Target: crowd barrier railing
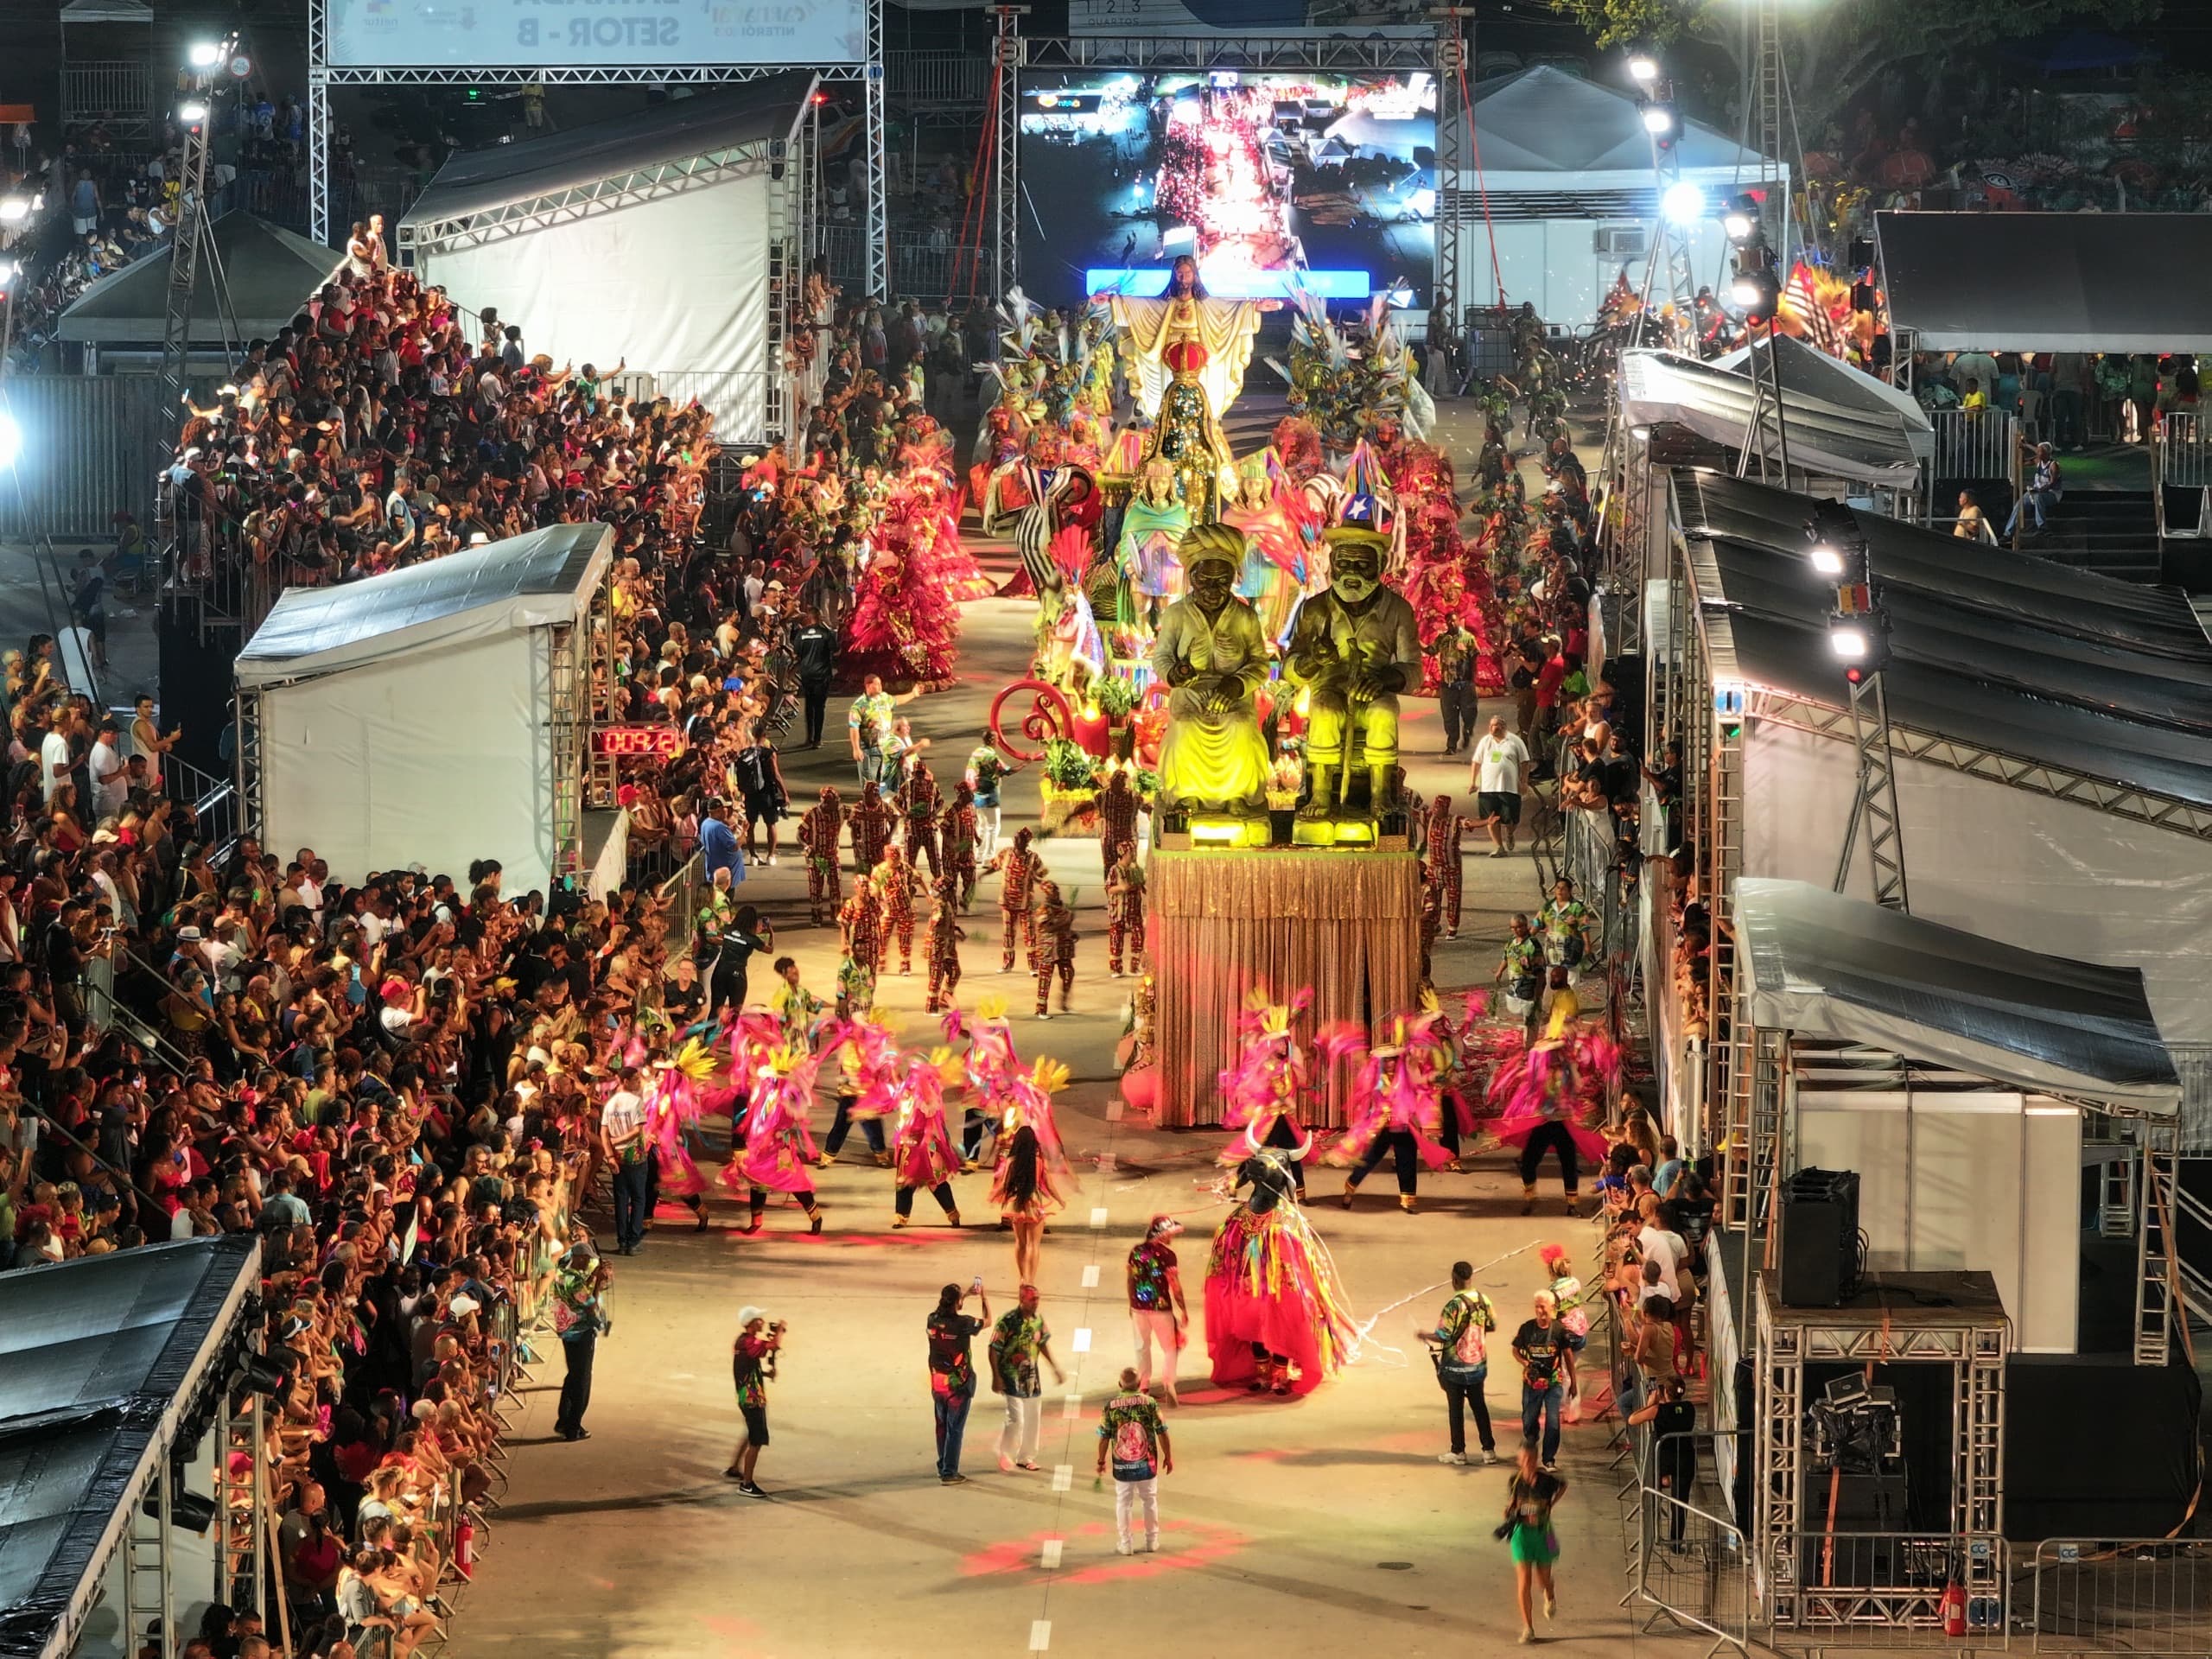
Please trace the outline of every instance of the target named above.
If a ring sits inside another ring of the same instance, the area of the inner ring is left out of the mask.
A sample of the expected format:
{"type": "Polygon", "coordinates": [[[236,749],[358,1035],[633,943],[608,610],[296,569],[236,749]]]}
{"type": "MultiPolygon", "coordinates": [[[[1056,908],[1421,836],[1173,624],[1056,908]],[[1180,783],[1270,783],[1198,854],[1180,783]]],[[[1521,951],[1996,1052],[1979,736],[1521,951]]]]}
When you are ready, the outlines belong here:
{"type": "Polygon", "coordinates": [[[1963,1587],[1966,1638],[1979,1649],[2008,1645],[2007,1593],[2009,1546],[1999,1535],[1900,1531],[1847,1532],[1803,1530],[1775,1537],[1765,1560],[1764,1600],[1758,1617],[1772,1627],[1771,1644],[1784,1649],[1916,1647],[1945,1639],[1946,1599],[1954,1584],[1963,1587]]]}
{"type": "Polygon", "coordinates": [[[2012,1611],[2031,1649],[2042,1655],[2212,1655],[2212,1543],[2161,1538],[2099,1541],[2047,1540],[2037,1545],[2031,1560],[2029,1584],[2013,1586],[2012,1611]],[[2021,1590],[2029,1592],[2023,1609],[2021,1590]]]}

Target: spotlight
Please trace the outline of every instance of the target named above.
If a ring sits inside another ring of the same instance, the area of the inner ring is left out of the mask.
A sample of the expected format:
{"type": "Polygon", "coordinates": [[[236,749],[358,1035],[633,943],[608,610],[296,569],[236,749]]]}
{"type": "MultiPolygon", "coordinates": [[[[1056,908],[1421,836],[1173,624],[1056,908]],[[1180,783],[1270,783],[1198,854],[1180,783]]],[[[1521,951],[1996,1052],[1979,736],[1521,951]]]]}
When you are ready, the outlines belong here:
{"type": "Polygon", "coordinates": [[[21,429],[14,416],[0,410],[0,470],[12,469],[19,458],[22,445],[21,429]]]}
{"type": "MultiPolygon", "coordinates": [[[[171,1492],[169,1514],[171,1525],[200,1534],[209,1531],[218,1510],[213,1499],[183,1489],[184,1470],[173,1463],[170,1469],[171,1492]]],[[[141,1513],[158,1518],[160,1511],[158,1491],[149,1491],[140,1505],[141,1513]]]]}
{"type": "Polygon", "coordinates": [[[288,1377],[288,1368],[270,1362],[268,1358],[247,1353],[242,1356],[229,1382],[228,1391],[234,1395],[245,1389],[271,1396],[283,1388],[288,1377]]]}
{"type": "Polygon", "coordinates": [[[1832,545],[1824,541],[1815,543],[1810,550],[1809,560],[1815,571],[1826,577],[1839,577],[1844,573],[1845,565],[1842,555],[1832,545]]]}
{"type": "Polygon", "coordinates": [[[20,193],[14,193],[0,198],[0,222],[16,224],[27,219],[34,209],[33,198],[20,193]]]}
{"type": "Polygon", "coordinates": [[[1706,209],[1704,192],[1694,183],[1685,181],[1669,186],[1662,198],[1662,212],[1669,221],[1678,226],[1692,225],[1703,219],[1706,209]]]}
{"type": "Polygon", "coordinates": [[[1630,79],[1641,86],[1649,86],[1657,80],[1661,67],[1652,56],[1645,53],[1638,52],[1630,54],[1624,66],[1630,79]]]}
{"type": "Polygon", "coordinates": [[[222,60],[224,54],[223,48],[218,42],[200,41],[191,44],[188,55],[188,62],[192,68],[201,70],[211,70],[222,60]]]}
{"type": "Polygon", "coordinates": [[[1739,273],[1732,283],[1730,292],[1732,301],[1743,310],[1748,321],[1770,322],[1778,308],[1780,289],[1778,281],[1771,270],[1760,267],[1739,273]]]}
{"type": "Polygon", "coordinates": [[[1838,660],[1848,665],[1864,664],[1871,654],[1872,642],[1865,624],[1858,620],[1838,617],[1831,620],[1828,636],[1831,650],[1838,660]]]}
{"type": "Polygon", "coordinates": [[[1759,207],[1756,198],[1745,193],[1730,199],[1723,213],[1721,222],[1725,232],[1732,242],[1739,245],[1751,241],[1760,229],[1759,207]]]}
{"type": "Polygon", "coordinates": [[[1672,133],[1675,129],[1676,118],[1671,105],[1655,102],[1645,104],[1640,114],[1644,130],[1656,137],[1664,137],[1672,133]]]}
{"type": "Polygon", "coordinates": [[[194,99],[180,105],[177,111],[178,118],[188,124],[195,124],[206,119],[209,111],[209,105],[204,100],[194,99]]]}

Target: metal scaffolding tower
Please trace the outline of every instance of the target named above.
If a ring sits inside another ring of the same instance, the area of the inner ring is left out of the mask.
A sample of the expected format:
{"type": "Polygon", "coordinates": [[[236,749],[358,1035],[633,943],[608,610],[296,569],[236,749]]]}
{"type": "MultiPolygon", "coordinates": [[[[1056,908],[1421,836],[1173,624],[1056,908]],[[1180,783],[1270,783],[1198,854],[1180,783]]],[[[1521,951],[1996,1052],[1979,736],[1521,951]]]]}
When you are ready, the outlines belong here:
{"type": "Polygon", "coordinates": [[[1000,301],[1019,281],[1019,187],[1018,155],[1020,72],[1025,58],[1019,19],[1031,10],[1027,5],[1008,5],[991,7],[995,18],[993,130],[994,298],[1000,301]]]}
{"type": "Polygon", "coordinates": [[[1464,326],[1467,301],[1462,270],[1461,232],[1469,220],[1465,179],[1473,169],[1471,127],[1465,96],[1476,10],[1471,6],[1445,5],[1430,8],[1435,23],[1436,132],[1439,172],[1433,223],[1433,291],[1431,306],[1442,309],[1455,328],[1464,326]]]}
{"type": "Polygon", "coordinates": [[[1879,906],[1904,912],[1910,910],[1890,725],[1881,672],[1877,671],[1850,687],[1849,709],[1857,763],[1857,784],[1832,889],[1840,894],[1847,891],[1860,829],[1866,830],[1873,876],[1873,898],[1879,906]]]}

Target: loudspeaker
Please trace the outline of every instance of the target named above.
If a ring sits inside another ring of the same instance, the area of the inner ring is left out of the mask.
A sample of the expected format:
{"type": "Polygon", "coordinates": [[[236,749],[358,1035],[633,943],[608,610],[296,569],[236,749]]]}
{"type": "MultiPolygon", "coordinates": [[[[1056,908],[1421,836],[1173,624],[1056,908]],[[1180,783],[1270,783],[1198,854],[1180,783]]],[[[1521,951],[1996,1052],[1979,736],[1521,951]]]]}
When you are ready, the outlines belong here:
{"type": "Polygon", "coordinates": [[[1857,1173],[1808,1168],[1791,1177],[1782,1194],[1780,1301],[1784,1306],[1830,1307],[1840,1306],[1856,1289],[1858,1220],[1859,1180],[1857,1173]]]}

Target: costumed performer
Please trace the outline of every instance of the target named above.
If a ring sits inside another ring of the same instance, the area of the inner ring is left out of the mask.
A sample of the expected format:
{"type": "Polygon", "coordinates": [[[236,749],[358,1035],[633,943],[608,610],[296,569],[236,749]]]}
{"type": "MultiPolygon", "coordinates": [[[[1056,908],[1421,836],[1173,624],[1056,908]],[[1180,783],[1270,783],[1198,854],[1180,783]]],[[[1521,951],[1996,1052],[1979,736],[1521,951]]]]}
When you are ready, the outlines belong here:
{"type": "Polygon", "coordinates": [[[1387,537],[1359,526],[1338,526],[1324,534],[1331,556],[1330,587],[1302,601],[1292,626],[1285,676],[1309,690],[1306,771],[1311,794],[1299,815],[1308,821],[1337,816],[1348,795],[1346,772],[1351,738],[1360,736],[1370,781],[1368,812],[1377,816],[1395,803],[1399,726],[1398,693],[1418,682],[1422,664],[1416,622],[1410,603],[1380,582],[1387,537]]]}
{"type": "MultiPolygon", "coordinates": [[[[1392,1024],[1392,1041],[1372,1046],[1354,1080],[1347,1106],[1349,1128],[1326,1155],[1332,1164],[1353,1164],[1341,1196],[1342,1206],[1349,1210],[1360,1182],[1389,1155],[1394,1160],[1401,1211],[1410,1215],[1417,1209],[1418,1174],[1422,1163],[1439,1170],[1451,1162],[1451,1152],[1438,1140],[1441,1127],[1441,1084],[1433,1059],[1438,1048],[1432,1032],[1440,1016],[1433,1013],[1411,1017],[1399,1015],[1392,1024]]],[[[1323,1037],[1321,1047],[1332,1058],[1357,1055],[1363,1038],[1356,1030],[1323,1037]]]]}
{"type": "Polygon", "coordinates": [[[1035,1125],[1024,1122],[1002,1144],[1002,1153],[991,1190],[992,1199],[1001,1211],[1001,1224],[1012,1230],[1017,1281],[1026,1285],[1038,1282],[1041,1261],[1041,1239],[1048,1217],[1064,1206],[1064,1199],[1045,1156],[1035,1125]]]}
{"type": "Polygon", "coordinates": [[[948,1225],[957,1228],[962,1224],[950,1182],[961,1166],[946,1116],[944,1088],[961,1076],[960,1064],[949,1048],[938,1047],[926,1055],[906,1055],[904,1074],[884,1085],[896,1098],[893,1116],[893,1166],[894,1173],[894,1230],[909,1225],[915,1190],[926,1187],[943,1210],[948,1225]]]}
{"type": "Polygon", "coordinates": [[[1205,349],[1186,341],[1169,346],[1166,360],[1173,375],[1162,394],[1145,451],[1145,461],[1165,460],[1173,470],[1182,501],[1194,521],[1203,523],[1217,520],[1224,505],[1235,501],[1236,486],[1234,455],[1201,378],[1207,361],[1205,349]]]}
{"type": "Polygon", "coordinates": [[[1300,1201],[1306,1195],[1304,1160],[1313,1150],[1313,1136],[1302,1124],[1303,1097],[1310,1082],[1306,1060],[1292,1036],[1291,1023],[1311,1006],[1313,991],[1302,988],[1287,1004],[1272,1004],[1262,993],[1250,993],[1237,1021],[1242,1041],[1237,1064],[1218,1074],[1229,1128],[1236,1132],[1217,1160],[1234,1167],[1268,1147],[1283,1151],[1300,1201]]]}
{"type": "Polygon", "coordinates": [[[1185,574],[1177,551],[1191,524],[1191,511],[1176,495],[1174,467],[1164,456],[1146,461],[1135,490],[1122,513],[1114,556],[1118,580],[1117,625],[1124,628],[1156,629],[1164,605],[1181,596],[1185,574]]]}
{"type": "Polygon", "coordinates": [[[700,1233],[709,1229],[703,1200],[705,1181],[690,1147],[690,1131],[698,1123],[703,1109],[700,1085],[712,1074],[716,1063],[712,1051],[696,1037],[686,1041],[675,1055],[653,1060],[644,1098],[646,1133],[655,1160],[652,1187],[655,1203],[659,1195],[678,1198],[693,1211],[700,1233]]]}
{"type": "Polygon", "coordinates": [[[1608,1070],[1618,1071],[1618,1054],[1602,1033],[1578,1030],[1564,1004],[1554,1006],[1553,1028],[1523,1053],[1503,1058],[1487,1091],[1490,1099],[1504,1106],[1496,1130],[1503,1145],[1519,1150],[1524,1215],[1534,1213],[1536,1173],[1547,1152],[1556,1152],[1560,1164],[1566,1215],[1579,1216],[1579,1177],[1582,1159],[1602,1165],[1609,1150],[1603,1136],[1581,1119],[1601,1103],[1587,1096],[1608,1070]]]}
{"type": "Polygon", "coordinates": [[[1230,526],[1200,524],[1187,531],[1179,549],[1189,589],[1167,607],[1154,644],[1150,664],[1155,678],[1169,687],[1168,721],[1159,768],[1159,798],[1163,808],[1199,807],[1249,817],[1265,813],[1269,762],[1254,696],[1269,672],[1266,648],[1253,608],[1231,593],[1243,551],[1243,537],[1230,526]]]}
{"type": "Polygon", "coordinates": [[[745,1125],[746,1145],[725,1166],[719,1179],[725,1185],[747,1187],[750,1213],[747,1234],[760,1232],[771,1189],[794,1196],[810,1219],[811,1234],[820,1234],[824,1221],[808,1171],[817,1157],[806,1118],[820,1058],[800,1049],[785,1047],[763,1057],[753,1070],[745,1125]]]}
{"type": "Polygon", "coordinates": [[[1206,1270],[1205,1301],[1211,1377],[1218,1384],[1284,1395],[1309,1392],[1350,1360],[1358,1338],[1331,1253],[1294,1199],[1295,1183],[1284,1153],[1269,1148],[1246,1160],[1236,1170],[1230,1190],[1250,1185],[1251,1195],[1236,1205],[1215,1234],[1206,1270]]]}

